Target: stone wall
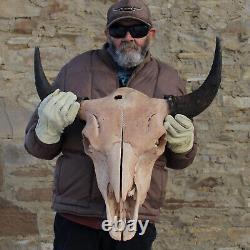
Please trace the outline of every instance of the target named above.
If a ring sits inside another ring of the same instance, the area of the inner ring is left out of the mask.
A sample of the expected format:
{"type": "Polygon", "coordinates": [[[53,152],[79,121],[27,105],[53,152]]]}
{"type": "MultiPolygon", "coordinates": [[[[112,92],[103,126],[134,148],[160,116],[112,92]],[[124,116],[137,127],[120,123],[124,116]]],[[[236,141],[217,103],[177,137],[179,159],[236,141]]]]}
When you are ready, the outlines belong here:
{"type": "MultiPolygon", "coordinates": [[[[198,134],[199,150],[194,163],[187,169],[179,171],[170,170],[166,199],[158,229],[158,237],[154,246],[154,250],[194,250],[231,250],[250,249],[250,152],[249,148],[250,128],[250,118],[249,114],[250,100],[250,0],[148,0],[158,33],[152,49],[154,55],[178,69],[182,77],[188,80],[188,91],[197,88],[209,71],[212,60],[216,34],[220,34],[223,40],[223,77],[221,87],[215,100],[209,109],[195,119],[198,134]]],[[[34,87],[33,60],[34,46],[40,46],[44,68],[49,79],[53,80],[62,66],[75,55],[92,48],[99,48],[106,39],[103,31],[105,27],[106,11],[113,1],[107,0],[0,0],[0,160],[0,250],[50,250],[53,237],[52,224],[54,214],[50,209],[54,162],[37,160],[28,154],[23,147],[24,129],[32,112],[39,101],[34,87]]]]}

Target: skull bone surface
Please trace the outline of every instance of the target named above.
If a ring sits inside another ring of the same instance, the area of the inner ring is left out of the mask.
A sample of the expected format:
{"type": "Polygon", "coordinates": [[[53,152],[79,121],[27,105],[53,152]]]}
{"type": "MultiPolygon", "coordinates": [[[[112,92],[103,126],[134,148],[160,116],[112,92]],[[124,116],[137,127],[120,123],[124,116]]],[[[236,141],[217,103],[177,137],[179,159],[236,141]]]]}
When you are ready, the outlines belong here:
{"type": "MultiPolygon", "coordinates": [[[[120,88],[113,93],[106,97],[99,99],[84,101],[79,112],[80,118],[86,121],[86,125],[83,130],[83,141],[85,153],[89,155],[93,160],[98,186],[105,201],[106,207],[107,220],[112,224],[119,220],[125,223],[129,220],[137,221],[139,208],[145,200],[150,184],[153,167],[156,160],[164,151],[166,143],[165,138],[165,129],[163,125],[164,118],[167,114],[167,104],[165,100],[160,99],[150,98],[142,93],[130,88],[120,88]]],[[[110,233],[111,237],[117,240],[129,240],[135,235],[135,231],[131,232],[125,228],[125,231],[116,231],[113,227],[110,233]]]]}

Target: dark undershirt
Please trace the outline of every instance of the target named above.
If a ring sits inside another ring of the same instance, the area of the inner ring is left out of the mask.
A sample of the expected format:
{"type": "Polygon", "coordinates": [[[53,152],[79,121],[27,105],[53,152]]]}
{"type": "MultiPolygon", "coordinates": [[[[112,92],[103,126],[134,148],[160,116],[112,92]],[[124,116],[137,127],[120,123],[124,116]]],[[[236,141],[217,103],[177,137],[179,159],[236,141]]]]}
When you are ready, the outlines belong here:
{"type": "Polygon", "coordinates": [[[118,66],[117,69],[117,74],[119,81],[119,87],[126,87],[129,80],[132,74],[135,69],[135,67],[126,69],[127,68],[123,68],[118,66]]]}

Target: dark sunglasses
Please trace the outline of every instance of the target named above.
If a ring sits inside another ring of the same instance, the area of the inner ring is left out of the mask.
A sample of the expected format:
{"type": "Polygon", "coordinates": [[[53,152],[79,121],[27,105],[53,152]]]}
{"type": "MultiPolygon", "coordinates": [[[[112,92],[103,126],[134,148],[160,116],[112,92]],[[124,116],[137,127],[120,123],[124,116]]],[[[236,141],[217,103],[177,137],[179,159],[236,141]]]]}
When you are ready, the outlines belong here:
{"type": "Polygon", "coordinates": [[[132,37],[135,38],[140,38],[145,37],[148,33],[150,29],[150,26],[142,24],[138,24],[140,25],[127,26],[117,25],[113,25],[110,27],[109,28],[109,32],[110,36],[114,37],[115,38],[124,38],[126,35],[128,31],[132,37]]]}

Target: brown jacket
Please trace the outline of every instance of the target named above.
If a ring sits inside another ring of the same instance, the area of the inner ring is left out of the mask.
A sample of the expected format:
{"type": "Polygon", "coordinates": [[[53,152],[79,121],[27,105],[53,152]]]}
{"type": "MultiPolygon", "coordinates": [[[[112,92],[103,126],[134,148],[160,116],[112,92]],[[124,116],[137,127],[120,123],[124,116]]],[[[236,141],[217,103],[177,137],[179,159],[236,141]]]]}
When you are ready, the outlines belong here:
{"type": "MultiPolygon", "coordinates": [[[[54,177],[53,204],[53,209],[58,212],[91,217],[105,218],[105,204],[97,185],[94,169],[92,161],[84,152],[81,133],[84,123],[77,118],[74,123],[65,129],[62,135],[59,143],[48,145],[41,142],[35,134],[35,128],[38,120],[37,109],[26,127],[25,146],[26,150],[35,157],[49,160],[61,154],[57,160],[54,177]]],[[[80,97],[87,97],[91,99],[101,98],[113,92],[119,85],[114,63],[109,55],[104,48],[100,50],[92,50],[75,57],[63,67],[54,83],[54,88],[58,88],[64,91],[71,91],[80,97]]],[[[128,86],[138,90],[151,97],[162,98],[166,95],[181,95],[185,93],[185,82],[180,80],[176,71],[171,67],[148,55],[145,60],[135,71],[129,81],[128,86]]],[[[140,210],[139,215],[139,219],[150,219],[152,222],[157,221],[164,198],[167,175],[166,164],[168,168],[181,169],[186,167],[192,163],[196,153],[196,142],[193,149],[185,154],[175,154],[167,149],[165,153],[156,162],[153,171],[151,183],[146,200],[140,210]]]]}

